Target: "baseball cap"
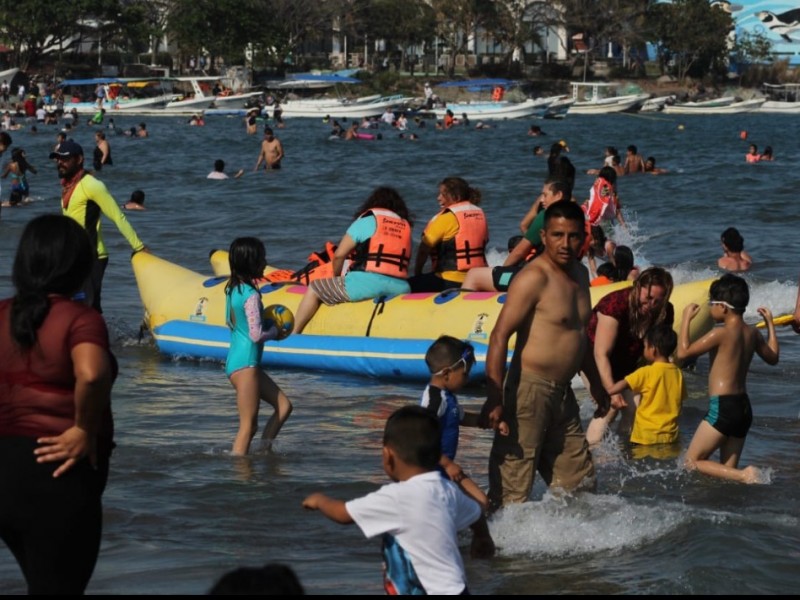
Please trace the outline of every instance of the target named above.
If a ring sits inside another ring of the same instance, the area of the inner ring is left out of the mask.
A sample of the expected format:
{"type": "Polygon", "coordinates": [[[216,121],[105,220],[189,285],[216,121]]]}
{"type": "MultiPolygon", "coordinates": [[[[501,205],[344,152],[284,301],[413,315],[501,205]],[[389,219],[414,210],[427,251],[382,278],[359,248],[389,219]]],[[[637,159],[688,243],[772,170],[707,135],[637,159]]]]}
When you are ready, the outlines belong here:
{"type": "Polygon", "coordinates": [[[68,140],[61,143],[56,150],[50,153],[49,157],[50,159],[71,157],[76,156],[83,156],[83,149],[79,144],[71,140],[68,140]]]}

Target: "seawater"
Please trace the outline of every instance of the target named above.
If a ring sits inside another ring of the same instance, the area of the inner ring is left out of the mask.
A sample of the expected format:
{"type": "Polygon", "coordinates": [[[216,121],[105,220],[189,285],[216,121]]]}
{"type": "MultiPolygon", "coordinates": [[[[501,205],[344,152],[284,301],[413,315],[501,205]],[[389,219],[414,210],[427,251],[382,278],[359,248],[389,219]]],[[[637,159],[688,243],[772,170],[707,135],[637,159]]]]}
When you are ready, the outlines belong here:
{"type": "MultiPolygon", "coordinates": [[[[499,122],[489,129],[417,130],[419,141],[403,140],[387,126],[380,141],[328,141],[329,126],[317,120],[292,119],[277,134],[287,150],[282,171],[253,173],[261,135],[247,136],[241,117],[208,117],[206,127],[190,127],[182,117],[147,117],[148,139],[109,135],[114,163],[99,174],[120,203],[136,188],[146,191],[146,211],[127,216],[154,254],[197,271],[210,274],[209,251],[227,247],[236,236],[256,235],[265,241],[271,264],[296,269],[327,240],[338,242],[358,206],[376,185],[392,185],[400,191],[416,216],[415,239],[436,209],[437,182],[455,174],[481,189],[490,226],[492,263],[498,263],[546,175],[546,161],[531,151],[565,139],[578,172],[575,195],[585,200],[593,179],[585,170],[601,166],[604,146],[637,145],[642,155],[653,155],[669,174],[622,177],[618,185],[630,231],[617,228],[616,239],[633,247],[638,265],[665,265],[679,282],[716,276],[720,233],[728,226],[738,227],[756,264],[745,276],[752,288],[747,320],[758,321],[757,306],[769,306],[776,315],[793,311],[797,285],[799,247],[797,206],[798,120],[789,116],[748,114],[695,117],[655,115],[569,116],[562,121],[540,121],[545,137],[527,137],[528,120],[499,122]],[[776,162],[750,165],[743,160],[749,142],[774,147],[776,162]],[[216,158],[225,160],[228,173],[245,168],[244,178],[222,182],[205,180],[216,158]]],[[[385,419],[396,407],[418,400],[420,385],[327,373],[271,370],[296,408],[277,441],[276,452],[235,459],[228,454],[237,425],[234,394],[220,363],[161,357],[149,337],[138,338],[143,311],[129,262],[130,249],[111,223],[102,225],[112,254],[104,285],[104,306],[121,372],[113,393],[118,443],[104,500],[105,518],[102,548],[88,594],[203,594],[228,569],[277,561],[293,566],[309,594],[381,594],[380,543],[301,508],[302,498],[318,489],[347,500],[387,482],[380,465],[380,437],[385,419]]],[[[767,485],[741,486],[683,472],[677,459],[635,459],[612,437],[596,453],[599,493],[573,497],[552,495],[537,479],[531,502],[495,515],[490,525],[499,551],[492,561],[465,560],[471,589],[476,594],[697,594],[792,593],[800,582],[800,487],[797,377],[800,370],[800,337],[781,327],[781,362],[772,368],[755,358],[748,381],[755,417],[741,463],[763,467],[767,485]]],[[[58,128],[40,125],[34,135],[29,125],[11,135],[39,172],[29,176],[34,202],[25,208],[3,209],[0,219],[0,294],[12,295],[11,264],[21,230],[31,217],[60,208],[56,168],[47,158],[58,128]]],[[[680,420],[681,448],[685,449],[707,406],[707,357],[686,375],[689,397],[680,420]]],[[[459,460],[484,487],[490,439],[488,432],[463,429],[459,460]]],[[[16,563],[3,546],[0,550],[0,593],[22,593],[26,590],[16,563]]],[[[72,135],[91,154],[94,132],[83,120],[72,135]]],[[[477,411],[485,397],[481,387],[463,391],[462,404],[477,411]]],[[[126,129],[144,119],[114,113],[117,128],[126,129]]],[[[584,389],[578,391],[586,421],[592,410],[584,389]]]]}

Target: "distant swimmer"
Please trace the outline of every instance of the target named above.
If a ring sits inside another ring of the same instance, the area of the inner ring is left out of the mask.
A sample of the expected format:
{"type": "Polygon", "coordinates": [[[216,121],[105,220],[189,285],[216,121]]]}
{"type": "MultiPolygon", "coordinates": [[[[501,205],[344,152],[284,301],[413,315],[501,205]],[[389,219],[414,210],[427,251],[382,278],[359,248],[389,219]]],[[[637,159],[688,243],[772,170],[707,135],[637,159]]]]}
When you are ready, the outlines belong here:
{"type": "Polygon", "coordinates": [[[763,151],[760,158],[759,162],[766,161],[773,161],[774,159],[773,150],[771,146],[766,146],[763,151]]]}
{"type": "MultiPolygon", "coordinates": [[[[217,159],[214,163],[214,169],[207,175],[207,179],[218,180],[224,180],[231,178],[224,172],[225,166],[225,162],[221,159],[217,159]]],[[[244,173],[244,169],[241,169],[232,177],[237,178],[241,177],[244,173]]]]}
{"type": "Polygon", "coordinates": [[[644,160],[642,158],[638,153],[638,148],[634,145],[629,145],[626,150],[626,157],[624,167],[625,174],[628,174],[640,172],[645,172],[644,160]]]}
{"type": "Polygon", "coordinates": [[[754,144],[750,144],[748,151],[745,157],[747,163],[755,163],[761,161],[761,156],[758,152],[757,146],[754,144]]]}
{"type": "Polygon", "coordinates": [[[668,173],[667,169],[656,167],[656,161],[655,157],[651,156],[646,159],[645,164],[645,172],[655,175],[663,174],[668,173]]]}
{"type": "Polygon", "coordinates": [[[735,227],[730,227],[723,232],[721,236],[721,242],[724,252],[723,256],[718,259],[718,267],[724,270],[734,272],[741,272],[749,270],[752,265],[752,259],[748,253],[744,250],[744,240],[739,231],[735,227]]]}
{"type": "Polygon", "coordinates": [[[263,161],[265,170],[276,170],[281,169],[281,163],[284,156],[284,150],[282,144],[279,139],[275,137],[272,129],[265,126],[263,141],[262,139],[261,147],[254,171],[258,171],[263,161]]]}
{"type": "Polygon", "coordinates": [[[145,195],[144,191],[140,190],[136,190],[131,193],[130,199],[125,203],[121,206],[125,210],[146,210],[145,205],[144,207],[145,195]]]}

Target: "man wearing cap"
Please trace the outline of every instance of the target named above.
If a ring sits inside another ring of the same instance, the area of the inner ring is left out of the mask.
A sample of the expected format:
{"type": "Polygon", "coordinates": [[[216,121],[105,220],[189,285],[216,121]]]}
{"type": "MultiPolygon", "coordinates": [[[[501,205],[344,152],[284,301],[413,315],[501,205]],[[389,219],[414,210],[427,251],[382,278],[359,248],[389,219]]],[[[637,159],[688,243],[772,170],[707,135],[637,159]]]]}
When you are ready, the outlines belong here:
{"type": "Polygon", "coordinates": [[[82,147],[71,139],[61,143],[50,155],[50,159],[55,159],[62,186],[61,201],[63,214],[72,218],[85,228],[97,250],[97,259],[91,273],[89,280],[84,287],[86,302],[101,313],[101,293],[102,281],[109,257],[101,235],[101,213],[111,220],[130,244],[134,253],[147,249],[128,222],[115,199],[111,195],[103,183],[84,170],[84,155],[82,147]]]}

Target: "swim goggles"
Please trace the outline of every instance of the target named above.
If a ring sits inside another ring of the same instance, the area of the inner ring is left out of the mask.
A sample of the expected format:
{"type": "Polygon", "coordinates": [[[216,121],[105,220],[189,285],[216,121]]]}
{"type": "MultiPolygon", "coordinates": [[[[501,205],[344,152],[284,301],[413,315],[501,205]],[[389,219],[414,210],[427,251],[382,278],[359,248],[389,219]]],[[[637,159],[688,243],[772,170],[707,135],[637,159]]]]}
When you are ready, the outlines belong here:
{"type": "Polygon", "coordinates": [[[432,375],[443,375],[446,370],[455,371],[463,362],[464,372],[468,375],[472,367],[476,361],[473,346],[467,342],[460,358],[455,363],[436,372],[432,375]]]}
{"type": "Polygon", "coordinates": [[[736,307],[725,301],[713,300],[709,300],[708,302],[708,306],[719,305],[725,306],[727,308],[733,310],[741,310],[736,307]]]}

